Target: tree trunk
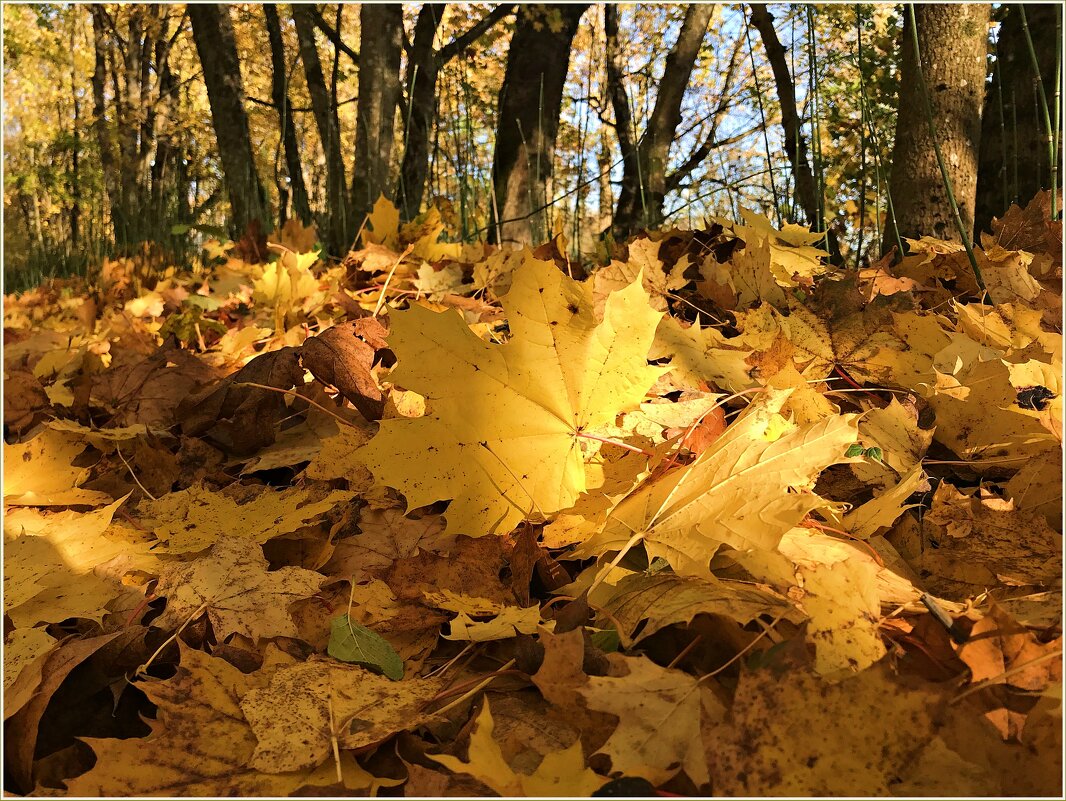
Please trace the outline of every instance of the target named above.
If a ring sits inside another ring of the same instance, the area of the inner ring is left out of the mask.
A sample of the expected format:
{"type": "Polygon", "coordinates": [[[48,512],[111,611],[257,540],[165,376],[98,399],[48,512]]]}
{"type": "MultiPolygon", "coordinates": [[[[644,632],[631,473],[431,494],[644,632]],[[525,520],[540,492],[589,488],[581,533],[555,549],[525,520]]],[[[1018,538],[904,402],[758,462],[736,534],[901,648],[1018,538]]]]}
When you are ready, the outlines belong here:
{"type": "Polygon", "coordinates": [[[81,132],[81,119],[75,53],[75,38],[76,26],[71,24],[69,41],[71,60],[71,95],[73,103],[73,129],[71,159],[71,202],[70,215],[71,249],[75,252],[79,251],[81,226],[81,191],[80,168],[81,132]]]}
{"type": "MultiPolygon", "coordinates": [[[[613,231],[616,240],[624,239],[642,228],[657,228],[663,223],[663,210],[667,188],[667,171],[669,151],[681,118],[681,103],[708,25],[716,9],[714,4],[689,4],[677,40],[667,57],[662,78],[659,83],[655,104],[647,128],[637,144],[635,157],[623,151],[623,177],[613,231]]],[[[621,80],[617,50],[617,17],[612,22],[614,30],[607,30],[608,54],[608,76],[615,84],[610,92],[617,119],[626,98],[624,87],[618,88],[621,80]]],[[[624,121],[618,118],[619,129],[623,128],[624,121]]]]}
{"type": "Polygon", "coordinates": [[[292,13],[300,43],[300,51],[313,112],[326,161],[326,229],[323,233],[323,239],[330,253],[341,256],[347,252],[347,246],[351,243],[349,231],[351,224],[348,209],[345,168],[341,149],[339,120],[336,107],[331,103],[330,94],[327,88],[315,39],[313,22],[307,6],[295,2],[292,7],[292,13]]]}
{"type": "Polygon", "coordinates": [[[242,104],[243,88],[233,29],[228,7],[215,4],[189,3],[188,11],[192,24],[194,41],[204,73],[210,108],[231,207],[231,228],[236,238],[242,236],[253,222],[259,223],[264,233],[269,229],[270,214],[267,199],[256,170],[247,115],[242,104]]]}
{"type": "MultiPolygon", "coordinates": [[[[906,15],[902,38],[899,107],[889,189],[891,194],[899,237],[918,238],[925,235],[956,242],[961,242],[935,152],[934,141],[940,146],[967,237],[972,237],[977,179],[977,165],[986,70],[989,4],[935,4],[913,6],[921,61],[919,65],[913,46],[910,15],[906,15]],[[935,135],[929,128],[925,91],[931,104],[935,135]]],[[[897,241],[891,217],[887,222],[882,248],[886,251],[897,241]]]]}
{"type": "Polygon", "coordinates": [[[795,99],[795,86],[789,70],[787,53],[781,44],[773,26],[773,19],[763,4],[751,4],[751,22],[758,30],[773,72],[781,111],[785,150],[789,160],[795,182],[797,198],[809,225],[816,226],[821,224],[816,184],[808,157],[806,141],[801,133],[801,123],[795,99]]]}
{"type": "Polygon", "coordinates": [[[405,82],[407,88],[408,118],[405,122],[405,146],[396,196],[403,219],[408,220],[418,215],[421,206],[428,169],[428,152],[429,136],[436,107],[436,88],[438,61],[433,45],[446,5],[435,3],[424,3],[420,9],[408,58],[405,82]]]}
{"type": "MultiPolygon", "coordinates": [[[[399,74],[403,28],[402,5],[393,3],[363,3],[360,7],[360,61],[357,114],[356,148],[351,191],[353,225],[358,228],[381,194],[387,192],[396,111],[400,95],[400,79],[399,74]]],[[[351,230],[347,239],[354,240],[355,230],[351,230]]]]}
{"type": "MultiPolygon", "coordinates": [[[[999,32],[993,76],[984,100],[976,201],[976,231],[988,231],[992,218],[1000,216],[1015,202],[1025,204],[1039,191],[1050,187],[1051,178],[1045,121],[1039,103],[1035,75],[1022,24],[1019,4],[1009,4],[1000,9],[1005,13],[999,32]]],[[[1062,25],[1062,6],[1055,4],[1025,3],[1024,10],[1027,25],[1033,44],[1050,113],[1054,114],[1055,78],[1062,25]]]]}
{"type": "Polygon", "coordinates": [[[493,184],[495,197],[494,224],[490,232],[490,241],[523,245],[534,242],[534,217],[537,223],[536,238],[545,238],[548,231],[543,210],[547,203],[547,185],[553,170],[554,151],[571,44],[588,3],[522,6],[509,50],[501,96],[493,168],[493,184]]]}
{"type": "Polygon", "coordinates": [[[263,6],[272,62],[272,99],[279,114],[288,183],[287,187],[295,214],[304,225],[313,220],[303,176],[303,171],[295,125],[287,91],[288,75],[284,45],[276,4],[270,3],[263,6]]]}
{"type": "Polygon", "coordinates": [[[106,117],[105,87],[108,79],[106,13],[101,5],[93,4],[91,8],[94,40],[94,71],[91,80],[94,104],[94,128],[100,153],[101,165],[115,241],[120,247],[128,242],[128,215],[124,202],[114,143],[106,117]]]}
{"type": "Polygon", "coordinates": [[[447,5],[439,3],[426,3],[421,6],[416,22],[413,40],[409,49],[405,79],[408,109],[404,124],[404,152],[396,192],[397,203],[403,219],[410,220],[420,212],[428,176],[430,133],[433,129],[437,100],[436,84],[440,68],[474,42],[498,21],[513,12],[512,4],[499,4],[462,34],[437,51],[432,48],[447,5]]]}

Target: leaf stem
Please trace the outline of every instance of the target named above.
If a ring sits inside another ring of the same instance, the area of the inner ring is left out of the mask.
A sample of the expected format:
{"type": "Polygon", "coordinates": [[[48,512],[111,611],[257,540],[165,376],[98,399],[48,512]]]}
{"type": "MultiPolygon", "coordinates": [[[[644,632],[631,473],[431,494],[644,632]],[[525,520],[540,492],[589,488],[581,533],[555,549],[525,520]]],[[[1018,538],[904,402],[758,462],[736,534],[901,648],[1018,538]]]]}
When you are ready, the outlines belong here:
{"type": "Polygon", "coordinates": [[[655,457],[654,453],[612,438],[602,437],[584,432],[579,431],[575,433],[577,437],[597,441],[602,443],[614,445],[629,451],[642,454],[650,458],[655,457]]]}

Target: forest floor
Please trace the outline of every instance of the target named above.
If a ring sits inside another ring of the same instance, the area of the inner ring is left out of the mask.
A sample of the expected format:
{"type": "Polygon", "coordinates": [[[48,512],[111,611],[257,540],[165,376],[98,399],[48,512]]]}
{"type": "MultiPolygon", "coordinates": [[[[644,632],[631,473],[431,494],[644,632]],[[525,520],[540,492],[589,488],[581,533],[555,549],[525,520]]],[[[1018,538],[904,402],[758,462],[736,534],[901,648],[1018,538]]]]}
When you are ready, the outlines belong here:
{"type": "Polygon", "coordinates": [[[637,237],[586,278],[558,239],[523,253],[442,242],[443,224],[433,211],[407,226],[384,200],[374,210],[362,249],[333,265],[317,260],[314,231],[290,224],[271,238],[272,261],[251,264],[246,243],[208,242],[198,262],[173,268],[146,254],[107,261],[92,281],[60,280],[4,300],[4,634],[5,792],[66,795],[756,795],[1061,795],[1062,532],[1062,233],[1042,198],[999,219],[974,254],[984,287],[961,246],[922,238],[897,265],[886,259],[861,270],[833,268],[806,228],[775,229],[759,215],[637,237]]]}

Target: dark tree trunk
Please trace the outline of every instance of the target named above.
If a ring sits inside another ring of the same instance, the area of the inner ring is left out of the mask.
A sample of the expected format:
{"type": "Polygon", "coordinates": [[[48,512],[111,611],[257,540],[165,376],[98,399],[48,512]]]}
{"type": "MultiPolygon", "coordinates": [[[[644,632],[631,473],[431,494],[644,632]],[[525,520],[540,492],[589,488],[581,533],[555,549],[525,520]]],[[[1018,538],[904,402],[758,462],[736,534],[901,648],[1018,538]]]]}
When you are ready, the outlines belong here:
{"type": "Polygon", "coordinates": [[[807,143],[801,132],[801,122],[796,103],[794,83],[788,67],[788,56],[777,35],[773,25],[773,19],[763,4],[752,4],[751,9],[751,22],[758,30],[774,75],[781,111],[784,145],[789,160],[796,186],[796,196],[809,224],[820,227],[818,193],[807,151],[807,143]]]}
{"type": "Polygon", "coordinates": [[[272,99],[279,114],[288,183],[287,188],[295,215],[306,225],[312,218],[303,172],[295,124],[287,92],[288,73],[279,16],[275,4],[271,3],[263,6],[272,62],[272,99]]]}
{"type": "MultiPolygon", "coordinates": [[[[532,244],[534,237],[533,224],[535,215],[542,223],[548,184],[552,172],[554,152],[571,44],[582,16],[590,4],[576,3],[565,5],[541,5],[521,7],[509,50],[501,96],[493,169],[493,184],[495,197],[494,224],[489,234],[492,241],[523,245],[532,244]]],[[[544,236],[549,228],[541,223],[537,236],[544,236]]]]}
{"type": "MultiPolygon", "coordinates": [[[[394,132],[395,115],[400,95],[400,61],[403,32],[402,5],[393,3],[363,3],[360,7],[360,61],[357,115],[356,148],[351,192],[352,202],[352,221],[357,228],[369,213],[379,196],[387,192],[394,132]]],[[[354,240],[355,230],[351,230],[347,239],[354,240]]]]}
{"type": "Polygon", "coordinates": [[[76,66],[74,58],[75,50],[75,35],[76,27],[71,25],[69,44],[71,53],[71,93],[74,114],[71,159],[71,203],[70,214],[71,250],[77,253],[80,243],[81,215],[81,183],[80,179],[81,119],[76,66]]]}
{"type": "Polygon", "coordinates": [[[233,30],[228,7],[215,4],[189,3],[188,8],[196,47],[203,69],[210,107],[231,208],[231,226],[235,236],[242,236],[253,222],[260,223],[264,232],[268,230],[270,218],[267,200],[256,169],[246,113],[242,103],[243,89],[233,30]]]}
{"type": "MultiPolygon", "coordinates": [[[[1013,202],[1025,204],[1040,190],[1050,188],[1051,178],[1045,121],[1039,103],[1035,74],[1023,29],[1019,4],[1009,4],[1000,9],[1004,16],[999,32],[993,76],[984,101],[976,201],[976,231],[988,231],[992,218],[1002,216],[1013,202]]],[[[1025,3],[1024,10],[1050,112],[1054,114],[1055,80],[1063,10],[1060,4],[1025,3]]]]}
{"type": "Polygon", "coordinates": [[[115,147],[106,118],[106,108],[105,89],[108,77],[107,56],[108,51],[106,13],[102,5],[93,4],[91,8],[94,40],[94,70],[91,81],[94,103],[94,125],[100,157],[105,189],[109,207],[115,241],[120,247],[128,242],[128,214],[124,202],[115,147]]]}
{"type": "MultiPolygon", "coordinates": [[[[667,188],[667,171],[669,151],[681,118],[681,103],[709,22],[715,10],[714,4],[689,4],[678,37],[667,57],[662,78],[659,83],[655,104],[647,128],[637,144],[635,155],[623,148],[623,175],[613,232],[616,240],[622,240],[642,228],[657,228],[663,223],[663,210],[667,188]]],[[[617,118],[622,106],[628,111],[625,90],[618,86],[621,80],[617,50],[617,17],[611,23],[615,29],[607,31],[608,51],[608,78],[614,85],[611,89],[612,104],[617,118]]],[[[618,128],[622,129],[628,121],[618,118],[618,128]]],[[[629,136],[628,149],[632,151],[632,142],[629,136]]]]}
{"type": "Polygon", "coordinates": [[[351,224],[346,193],[346,177],[341,148],[339,119],[336,107],[331,102],[314,36],[314,25],[307,6],[296,3],[291,8],[300,44],[300,51],[313,112],[326,160],[326,227],[323,238],[329,252],[335,255],[344,255],[351,243],[349,231],[351,224]]]}
{"type": "Polygon", "coordinates": [[[513,4],[498,5],[462,34],[436,52],[432,47],[447,4],[425,3],[421,8],[416,22],[413,40],[409,49],[405,81],[408,110],[404,123],[404,135],[405,145],[396,192],[397,201],[403,218],[409,220],[420,212],[428,176],[430,132],[433,128],[437,100],[436,85],[440,68],[474,42],[498,21],[513,12],[513,4]]]}
{"type": "MultiPolygon", "coordinates": [[[[977,180],[977,165],[986,72],[989,4],[935,4],[913,6],[921,60],[920,65],[914,51],[909,12],[905,18],[902,40],[899,108],[889,187],[900,237],[918,238],[925,235],[961,243],[933,144],[939,142],[967,236],[972,238],[977,180]],[[928,93],[935,129],[935,140],[928,121],[924,91],[928,93]]],[[[892,218],[888,218],[882,248],[887,251],[897,240],[892,218]]]]}
{"type": "Polygon", "coordinates": [[[436,106],[436,88],[438,61],[433,45],[446,4],[423,3],[416,22],[412,44],[408,57],[405,80],[407,89],[408,117],[405,121],[405,146],[396,196],[402,217],[408,220],[418,215],[421,206],[428,169],[428,153],[429,137],[436,106]]]}

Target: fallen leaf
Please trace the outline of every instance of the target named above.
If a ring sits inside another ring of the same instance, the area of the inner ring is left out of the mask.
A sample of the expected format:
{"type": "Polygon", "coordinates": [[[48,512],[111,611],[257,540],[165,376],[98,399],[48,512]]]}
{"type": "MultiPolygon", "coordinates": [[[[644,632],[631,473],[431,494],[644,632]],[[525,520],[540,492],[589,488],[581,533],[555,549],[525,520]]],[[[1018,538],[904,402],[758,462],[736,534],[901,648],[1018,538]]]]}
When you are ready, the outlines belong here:
{"type": "Polygon", "coordinates": [[[155,594],[167,598],[167,607],[156,623],[164,628],[176,628],[205,611],[220,642],[232,634],[239,634],[255,641],[264,638],[283,636],[297,637],[297,630],[287,609],[289,604],[315,594],[324,580],[322,574],[301,568],[285,567],[270,573],[260,545],[248,539],[222,536],[216,540],[209,553],[191,562],[170,564],[162,573],[155,594]]]}
{"type": "Polygon", "coordinates": [[[712,446],[689,465],[667,472],[663,477],[632,492],[611,511],[603,531],[584,544],[578,553],[589,554],[623,549],[629,541],[643,541],[650,557],[663,556],[679,574],[707,577],[709,561],[719,547],[774,549],[782,536],[821,501],[810,490],[817,475],[830,464],[845,461],[844,452],[857,436],[855,416],[836,416],[801,428],[789,427],[778,414],[789,392],[769,390],[761,394],[712,446]]]}
{"type": "Polygon", "coordinates": [[[608,658],[616,669],[626,669],[627,673],[620,676],[605,677],[591,676],[586,685],[578,689],[589,708],[619,717],[618,727],[600,750],[611,758],[612,772],[643,777],[658,786],[683,770],[698,787],[710,781],[700,733],[701,726],[721,719],[725,711],[712,693],[695,678],[681,671],[662,668],[645,657],[626,657],[612,653],[608,658]]]}
{"type": "Polygon", "coordinates": [[[335,737],[340,749],[357,749],[378,744],[396,733],[418,726],[430,717],[420,710],[442,688],[439,680],[413,679],[396,682],[360,667],[313,660],[307,662],[281,666],[269,676],[269,682],[241,694],[240,710],[258,741],[246,764],[253,769],[272,774],[280,774],[317,767],[331,757],[331,743],[335,737]]]}
{"type": "Polygon", "coordinates": [[[467,762],[450,755],[426,755],[454,772],[468,774],[503,796],[557,797],[564,796],[587,796],[593,794],[606,780],[586,768],[580,742],[564,750],[547,754],[534,773],[527,775],[518,773],[507,763],[499,746],[493,737],[494,725],[489,703],[486,697],[471,737],[467,762]]]}
{"type": "Polygon", "coordinates": [[[324,384],[335,386],[360,412],[366,420],[380,420],[384,410],[384,397],[371,371],[379,351],[386,350],[387,329],[376,317],[365,317],[360,319],[336,325],[305,341],[301,348],[302,365],[324,384]]]}
{"type": "Polygon", "coordinates": [[[670,625],[689,622],[698,614],[716,614],[745,625],[763,615],[771,617],[796,617],[791,605],[783,598],[757,586],[737,582],[719,581],[714,582],[663,572],[655,575],[634,574],[619,581],[605,607],[616,625],[623,644],[626,648],[670,625]],[[643,620],[645,625],[636,632],[643,620]]]}
{"type": "Polygon", "coordinates": [[[601,325],[594,321],[590,288],[568,278],[549,264],[533,261],[516,271],[510,293],[503,300],[513,337],[503,346],[490,345],[476,338],[454,313],[434,314],[417,306],[395,316],[389,343],[400,361],[392,382],[428,397],[430,410],[425,418],[383,420],[378,434],[361,454],[375,476],[405,493],[409,509],[452,498],[446,517],[449,531],[474,536],[510,531],[520,520],[569,507],[586,487],[580,433],[612,420],[616,413],[636,405],[659,372],[645,361],[659,315],[647,307],[647,295],[637,283],[611,296],[601,325]]]}
{"type": "Polygon", "coordinates": [[[834,685],[801,668],[788,668],[784,675],[768,668],[742,671],[729,720],[711,729],[704,740],[715,792],[734,795],[779,796],[889,795],[894,778],[907,768],[917,748],[934,734],[934,719],[945,698],[935,688],[909,687],[893,678],[887,666],[869,669],[834,685]]]}
{"type": "Polygon", "coordinates": [[[158,500],[140,504],[141,521],[164,543],[169,553],[178,554],[202,551],[224,537],[245,538],[254,543],[262,543],[274,537],[294,532],[354,497],[353,492],[331,491],[324,495],[307,489],[289,488],[279,491],[265,489],[243,503],[224,492],[211,491],[202,483],[184,490],[170,493],[158,500]]]}

